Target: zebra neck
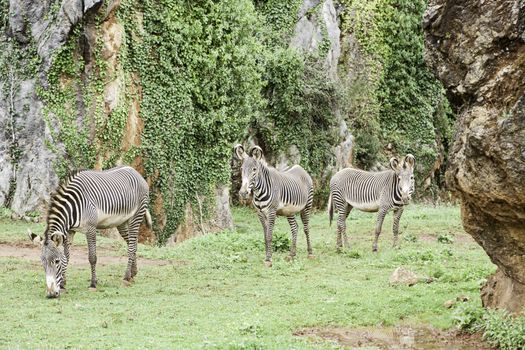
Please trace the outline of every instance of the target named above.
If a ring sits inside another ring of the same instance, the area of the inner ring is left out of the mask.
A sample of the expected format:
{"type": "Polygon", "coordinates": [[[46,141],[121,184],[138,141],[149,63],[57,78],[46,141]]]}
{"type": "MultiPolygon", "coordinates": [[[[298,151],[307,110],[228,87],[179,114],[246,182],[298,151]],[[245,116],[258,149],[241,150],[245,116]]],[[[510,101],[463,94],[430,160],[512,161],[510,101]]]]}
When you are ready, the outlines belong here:
{"type": "Polygon", "coordinates": [[[259,163],[259,168],[255,183],[254,190],[254,199],[259,202],[268,200],[269,195],[269,191],[271,187],[271,178],[269,170],[265,165],[259,163]]]}
{"type": "Polygon", "coordinates": [[[70,206],[64,202],[55,201],[52,205],[48,213],[47,227],[46,232],[51,234],[57,231],[67,234],[71,228],[75,227],[77,223],[80,213],[78,212],[80,209],[79,207],[74,205],[70,206]]]}
{"type": "Polygon", "coordinates": [[[44,235],[46,241],[50,238],[49,236],[55,232],[60,232],[66,235],[69,231],[71,229],[71,225],[66,225],[58,220],[50,219],[49,218],[46,230],[44,235]]]}
{"type": "Polygon", "coordinates": [[[393,190],[392,188],[393,200],[394,204],[399,205],[397,206],[401,206],[405,203],[403,203],[401,193],[398,185],[399,181],[396,173],[394,171],[393,176],[393,190]]]}

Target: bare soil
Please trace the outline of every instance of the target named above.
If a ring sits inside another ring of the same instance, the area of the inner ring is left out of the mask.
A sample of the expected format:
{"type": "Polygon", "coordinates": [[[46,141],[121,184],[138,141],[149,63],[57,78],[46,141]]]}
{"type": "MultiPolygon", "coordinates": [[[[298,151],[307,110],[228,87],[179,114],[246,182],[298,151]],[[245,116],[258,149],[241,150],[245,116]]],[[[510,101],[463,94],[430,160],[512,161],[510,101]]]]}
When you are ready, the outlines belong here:
{"type": "Polygon", "coordinates": [[[354,328],[332,327],[318,327],[306,328],[295,332],[294,335],[308,338],[315,341],[320,339],[330,341],[339,346],[355,348],[372,348],[394,350],[416,349],[427,350],[439,349],[460,350],[487,350],[494,349],[484,342],[479,334],[470,335],[453,331],[446,332],[428,327],[396,326],[398,327],[370,327],[354,328]]]}
{"type": "MultiPolygon", "coordinates": [[[[0,241],[0,257],[12,257],[32,261],[40,262],[40,247],[28,242],[4,243],[0,241]]],[[[127,256],[120,256],[116,255],[116,252],[106,248],[97,247],[97,266],[103,265],[102,266],[115,264],[126,265],[128,260],[127,256]]],[[[73,246],[70,255],[70,264],[78,266],[84,266],[89,265],[87,247],[83,246],[73,246]]],[[[138,264],[141,266],[155,266],[178,265],[183,265],[187,262],[172,260],[167,260],[147,259],[138,257],[138,264]]]]}

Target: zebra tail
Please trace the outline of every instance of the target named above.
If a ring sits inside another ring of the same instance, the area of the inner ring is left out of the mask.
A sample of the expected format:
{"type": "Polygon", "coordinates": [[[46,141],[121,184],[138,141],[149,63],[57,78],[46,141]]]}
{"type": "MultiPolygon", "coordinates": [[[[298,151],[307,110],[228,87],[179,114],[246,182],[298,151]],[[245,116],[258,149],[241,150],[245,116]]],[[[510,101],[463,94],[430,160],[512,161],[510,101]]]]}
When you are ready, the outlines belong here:
{"type": "Polygon", "coordinates": [[[149,229],[152,229],[152,220],[149,210],[146,210],[145,215],[146,220],[146,224],[149,229]]]}
{"type": "Polygon", "coordinates": [[[330,191],[328,202],[328,210],[329,218],[330,228],[332,223],[333,217],[332,193],[330,191]]]}

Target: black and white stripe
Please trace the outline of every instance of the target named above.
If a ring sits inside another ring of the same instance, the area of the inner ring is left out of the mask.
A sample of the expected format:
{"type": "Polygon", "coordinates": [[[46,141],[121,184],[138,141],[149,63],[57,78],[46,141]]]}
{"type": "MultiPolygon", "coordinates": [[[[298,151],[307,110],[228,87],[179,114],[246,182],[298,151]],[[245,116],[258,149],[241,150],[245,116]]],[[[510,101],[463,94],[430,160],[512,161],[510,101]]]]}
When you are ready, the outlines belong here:
{"type": "Polygon", "coordinates": [[[408,153],[400,164],[396,157],[391,159],[390,164],[392,169],[379,172],[370,172],[352,168],[342,169],[333,176],[330,182],[330,192],[328,210],[331,224],[334,210],[338,212],[337,229],[337,249],[340,250],[343,245],[348,246],[346,231],[346,219],[353,208],[368,212],[378,212],[375,231],[375,239],[373,245],[373,251],[377,251],[377,245],[383,222],[385,216],[390,209],[394,210],[393,232],[394,236],[394,246],[398,244],[399,221],[405,205],[410,201],[414,188],[414,181],[413,172],[415,160],[413,156],[408,153]]]}
{"type": "Polygon", "coordinates": [[[281,172],[272,167],[268,166],[262,158],[262,149],[257,146],[253,147],[248,156],[241,145],[235,146],[235,152],[239,159],[243,161],[242,170],[243,184],[240,191],[240,196],[252,195],[252,200],[264,230],[266,255],[265,260],[268,266],[271,266],[272,250],[271,246],[274,223],[277,215],[286,216],[291,228],[292,236],[292,242],[289,258],[295,257],[298,226],[295,216],[298,212],[300,214],[306,236],[308,256],[313,257],[309,236],[309,218],[313,200],[313,182],[308,173],[297,164],[286,171],[281,172]]]}
{"type": "MultiPolygon", "coordinates": [[[[47,224],[43,240],[42,260],[46,271],[49,265],[55,262],[59,246],[63,244],[65,262],[61,268],[60,278],[56,278],[56,284],[65,287],[67,265],[69,261],[69,250],[75,232],[80,231],[86,234],[88,245],[88,254],[91,267],[91,287],[96,289],[96,229],[117,227],[120,234],[126,240],[128,247],[128,265],[123,279],[128,282],[137,274],[136,255],[139,226],[145,215],[149,226],[151,226],[151,218],[147,210],[149,199],[149,188],[146,182],[139,173],[130,167],[125,166],[102,171],[84,170],[72,174],[61,185],[53,196],[48,213],[47,224]]],[[[36,235],[32,235],[31,239],[35,240],[36,235]]]]}

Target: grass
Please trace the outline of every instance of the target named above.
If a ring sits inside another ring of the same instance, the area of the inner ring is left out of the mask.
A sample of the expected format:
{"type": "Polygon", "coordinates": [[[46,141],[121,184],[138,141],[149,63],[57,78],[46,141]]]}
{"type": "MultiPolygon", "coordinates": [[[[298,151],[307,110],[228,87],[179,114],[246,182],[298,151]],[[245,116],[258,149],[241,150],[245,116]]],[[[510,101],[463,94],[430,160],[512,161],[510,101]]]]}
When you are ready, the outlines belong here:
{"type": "MultiPolygon", "coordinates": [[[[481,248],[462,231],[457,207],[433,207],[413,205],[406,209],[401,220],[401,250],[392,250],[392,214],[385,221],[378,254],[371,253],[375,215],[355,211],[351,213],[347,223],[351,249],[338,255],[335,251],[335,227],[329,227],[327,215],[323,212],[315,213],[310,221],[315,260],[307,260],[304,233],[299,232],[297,260],[291,263],[285,261],[286,251],[274,253],[274,266],[270,269],[263,266],[264,250],[261,228],[255,213],[247,208],[234,208],[235,230],[199,237],[169,247],[139,246],[140,258],[170,259],[175,262],[167,266],[142,266],[139,258],[139,272],[133,285],[126,289],[120,283],[125,266],[101,266],[97,268],[99,283],[97,292],[88,292],[89,266],[74,266],[69,269],[68,292],[57,300],[44,299],[44,274],[40,263],[11,258],[0,258],[0,288],[2,292],[0,332],[0,348],[10,349],[87,348],[270,349],[333,349],[335,344],[319,340],[315,342],[293,336],[294,331],[311,326],[341,326],[348,327],[403,324],[428,325],[444,329],[452,327],[454,310],[443,308],[443,302],[465,294],[472,300],[479,300],[479,284],[495,268],[481,248]],[[398,265],[408,268],[422,277],[433,277],[436,282],[411,286],[389,286],[388,277],[398,265]],[[438,242],[440,236],[449,238],[438,242]]],[[[14,242],[26,239],[26,228],[41,232],[44,225],[23,223],[2,219],[0,223],[0,242],[14,242]]],[[[286,219],[278,218],[276,225],[277,242],[290,235],[286,219]]],[[[102,238],[99,244],[115,250],[115,254],[125,254],[123,243],[102,238]]],[[[85,240],[77,234],[74,245],[85,245],[85,240]]]]}

